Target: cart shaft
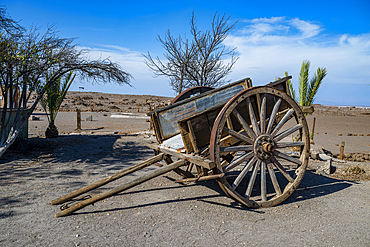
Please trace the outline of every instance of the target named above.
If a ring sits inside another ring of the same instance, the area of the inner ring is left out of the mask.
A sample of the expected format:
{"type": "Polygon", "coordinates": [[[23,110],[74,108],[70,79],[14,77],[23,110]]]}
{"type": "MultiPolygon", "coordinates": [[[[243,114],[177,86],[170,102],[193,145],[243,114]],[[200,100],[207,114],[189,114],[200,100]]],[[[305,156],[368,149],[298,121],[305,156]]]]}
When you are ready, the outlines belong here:
{"type": "Polygon", "coordinates": [[[73,205],[70,207],[54,215],[57,217],[60,217],[69,215],[74,212],[87,206],[96,202],[112,196],[142,183],[156,177],[166,173],[182,166],[186,165],[187,161],[183,160],[180,160],[157,170],[145,176],[140,177],[130,182],[128,182],[117,187],[111,190],[101,194],[95,196],[73,205]]]}

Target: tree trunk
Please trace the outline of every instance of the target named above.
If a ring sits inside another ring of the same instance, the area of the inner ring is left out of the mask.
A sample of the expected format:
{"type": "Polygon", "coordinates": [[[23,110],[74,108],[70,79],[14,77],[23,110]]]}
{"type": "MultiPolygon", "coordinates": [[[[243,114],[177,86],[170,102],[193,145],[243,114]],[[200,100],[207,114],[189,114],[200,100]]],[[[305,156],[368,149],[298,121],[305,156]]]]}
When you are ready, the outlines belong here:
{"type": "Polygon", "coordinates": [[[58,130],[56,126],[55,126],[53,122],[49,123],[49,125],[46,130],[45,133],[46,138],[54,138],[58,137],[58,130]]]}

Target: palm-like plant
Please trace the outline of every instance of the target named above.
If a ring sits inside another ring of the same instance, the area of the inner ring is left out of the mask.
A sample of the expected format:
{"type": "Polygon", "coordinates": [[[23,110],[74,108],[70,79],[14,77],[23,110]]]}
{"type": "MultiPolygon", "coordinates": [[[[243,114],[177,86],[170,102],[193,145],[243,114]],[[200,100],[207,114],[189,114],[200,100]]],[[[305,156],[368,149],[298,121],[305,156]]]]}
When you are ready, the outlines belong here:
{"type": "MultiPolygon", "coordinates": [[[[40,99],[40,103],[45,112],[46,112],[49,124],[45,132],[45,136],[48,138],[54,138],[58,136],[58,131],[55,125],[55,120],[60,107],[76,75],[73,75],[73,71],[70,71],[64,78],[60,77],[58,79],[55,83],[48,87],[46,89],[44,96],[40,99]]],[[[52,76],[47,74],[46,77],[52,76]]]]}
{"type": "MultiPolygon", "coordinates": [[[[298,103],[302,106],[311,106],[314,100],[322,81],[327,74],[326,68],[317,68],[313,78],[309,82],[309,75],[310,61],[305,59],[302,63],[301,70],[299,76],[299,103],[292,84],[290,80],[288,80],[288,83],[292,98],[298,103]]],[[[296,137],[292,137],[295,142],[300,138],[298,134],[296,137]]],[[[311,140],[313,138],[314,133],[310,133],[311,140]]],[[[285,70],[285,76],[288,76],[288,72],[285,70]]]]}
{"type": "MultiPolygon", "coordinates": [[[[326,68],[317,68],[313,78],[309,82],[309,75],[310,61],[304,60],[302,63],[301,70],[299,76],[299,102],[294,90],[293,85],[289,79],[288,83],[291,93],[292,98],[302,106],[311,106],[314,100],[322,81],[327,74],[326,68]]],[[[289,75],[285,71],[285,76],[289,75]]]]}

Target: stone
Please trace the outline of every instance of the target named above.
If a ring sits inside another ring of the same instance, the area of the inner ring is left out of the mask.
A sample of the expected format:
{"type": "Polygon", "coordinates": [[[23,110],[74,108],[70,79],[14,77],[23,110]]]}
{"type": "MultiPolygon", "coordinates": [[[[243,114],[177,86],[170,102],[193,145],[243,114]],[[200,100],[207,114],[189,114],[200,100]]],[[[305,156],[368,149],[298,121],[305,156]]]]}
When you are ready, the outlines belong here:
{"type": "Polygon", "coordinates": [[[335,172],[336,168],[336,167],[332,165],[332,160],[330,159],[331,160],[327,160],[325,163],[324,168],[323,166],[323,171],[327,174],[333,174],[335,172]]]}
{"type": "Polygon", "coordinates": [[[317,160],[319,160],[320,159],[319,154],[319,153],[315,151],[311,151],[310,155],[312,159],[317,160]]]}

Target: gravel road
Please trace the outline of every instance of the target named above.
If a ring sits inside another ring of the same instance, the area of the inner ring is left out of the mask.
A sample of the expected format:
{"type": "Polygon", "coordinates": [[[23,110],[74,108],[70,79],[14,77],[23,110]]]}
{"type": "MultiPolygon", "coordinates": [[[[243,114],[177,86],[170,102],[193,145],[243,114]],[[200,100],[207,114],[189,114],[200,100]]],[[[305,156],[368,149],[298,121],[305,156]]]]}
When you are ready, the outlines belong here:
{"type": "MultiPolygon", "coordinates": [[[[152,156],[152,152],[143,144],[154,139],[143,135],[128,134],[124,135],[63,135],[56,139],[30,138],[29,145],[20,150],[11,150],[0,159],[0,246],[370,246],[370,182],[366,181],[358,182],[334,179],[314,174],[315,161],[312,162],[300,186],[284,203],[272,208],[253,210],[243,207],[224,195],[215,181],[200,182],[186,185],[173,182],[180,177],[172,172],[149,181],[130,190],[85,208],[68,217],[55,218],[54,214],[59,211],[58,206],[50,206],[49,201],[134,164],[141,160],[152,156]]],[[[127,178],[113,182],[91,194],[104,191],[123,183],[127,178]]],[[[131,179],[141,173],[127,177],[131,179]]],[[[149,167],[143,173],[155,168],[149,167]]]]}

